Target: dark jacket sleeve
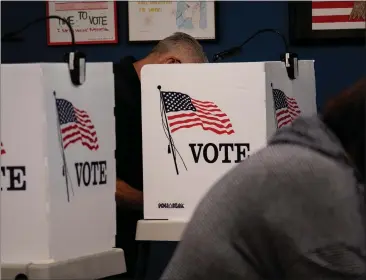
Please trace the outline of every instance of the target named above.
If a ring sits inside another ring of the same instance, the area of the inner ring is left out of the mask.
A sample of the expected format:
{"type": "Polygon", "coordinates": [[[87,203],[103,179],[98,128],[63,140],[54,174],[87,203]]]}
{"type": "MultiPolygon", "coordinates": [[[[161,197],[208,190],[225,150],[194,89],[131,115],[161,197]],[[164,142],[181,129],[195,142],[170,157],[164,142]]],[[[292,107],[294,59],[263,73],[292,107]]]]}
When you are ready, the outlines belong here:
{"type": "Polygon", "coordinates": [[[323,279],[366,279],[365,240],[364,218],[361,200],[351,173],[336,165],[326,158],[317,154],[309,155],[308,151],[302,156],[299,150],[276,151],[277,155],[273,161],[273,151],[267,149],[237,166],[211,189],[196,210],[171,261],[161,279],[166,280],[218,280],[227,279],[234,280],[281,279],[302,280],[323,279]]]}

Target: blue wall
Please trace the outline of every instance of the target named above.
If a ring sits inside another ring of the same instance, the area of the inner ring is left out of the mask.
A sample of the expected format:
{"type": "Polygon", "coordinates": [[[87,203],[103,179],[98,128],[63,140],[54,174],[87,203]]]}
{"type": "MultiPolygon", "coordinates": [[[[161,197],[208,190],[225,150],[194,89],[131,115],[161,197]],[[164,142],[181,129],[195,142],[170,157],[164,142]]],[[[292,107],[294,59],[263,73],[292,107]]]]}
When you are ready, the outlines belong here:
{"type": "MultiPolygon", "coordinates": [[[[214,53],[239,43],[260,28],[275,28],[288,35],[288,15],[287,2],[226,2],[219,2],[218,25],[218,31],[219,39],[217,43],[205,43],[204,47],[210,59],[214,53]]],[[[322,106],[326,98],[332,95],[347,86],[366,73],[366,49],[360,46],[341,47],[334,46],[330,47],[317,47],[293,48],[298,53],[301,59],[314,59],[316,63],[316,76],[318,100],[318,105],[322,106]]],[[[2,44],[2,62],[42,62],[60,61],[67,48],[63,47],[48,47],[46,41],[46,28],[44,23],[40,23],[36,26],[32,26],[24,35],[26,42],[15,44],[2,44]]],[[[127,33],[126,2],[118,2],[119,22],[119,33],[120,43],[116,45],[108,45],[82,46],[78,48],[86,53],[89,61],[117,61],[125,55],[133,55],[137,57],[142,57],[148,53],[152,46],[151,44],[131,45],[127,43],[127,33]]],[[[44,16],[46,12],[45,2],[21,2],[17,1],[11,2],[1,1],[1,22],[2,34],[20,28],[30,21],[38,17],[44,16]]],[[[280,54],[283,50],[281,40],[272,34],[259,36],[248,45],[239,56],[235,57],[230,61],[239,61],[278,60],[280,54]]]]}
{"type": "MultiPolygon", "coordinates": [[[[218,25],[218,31],[219,39],[217,43],[205,43],[204,47],[210,59],[214,53],[239,43],[260,28],[275,28],[288,35],[288,15],[287,2],[219,2],[218,25]]],[[[298,53],[301,59],[314,59],[316,63],[317,100],[320,108],[328,97],[344,88],[366,73],[366,50],[359,46],[349,47],[334,47],[317,47],[295,48],[294,51],[298,53]]],[[[46,28],[44,23],[39,23],[38,26],[33,26],[24,34],[25,42],[14,44],[2,44],[1,57],[3,62],[45,62],[60,61],[64,52],[68,51],[66,47],[48,47],[46,41],[46,28]]],[[[127,35],[126,2],[118,2],[119,22],[119,32],[120,43],[116,45],[99,45],[83,46],[77,47],[86,53],[89,61],[117,61],[125,55],[133,55],[137,57],[143,57],[149,52],[152,44],[134,45],[127,44],[127,35]]],[[[31,20],[46,15],[45,2],[21,2],[17,1],[11,2],[1,1],[1,22],[2,34],[22,27],[31,20]]],[[[246,47],[241,54],[230,61],[253,61],[278,60],[280,54],[283,50],[281,40],[272,34],[259,36],[246,47]]],[[[172,249],[160,247],[155,249],[150,257],[153,263],[150,268],[155,267],[155,271],[148,271],[148,279],[156,279],[164,267],[170,256],[172,249]],[[161,264],[157,264],[160,260],[161,264]]]]}

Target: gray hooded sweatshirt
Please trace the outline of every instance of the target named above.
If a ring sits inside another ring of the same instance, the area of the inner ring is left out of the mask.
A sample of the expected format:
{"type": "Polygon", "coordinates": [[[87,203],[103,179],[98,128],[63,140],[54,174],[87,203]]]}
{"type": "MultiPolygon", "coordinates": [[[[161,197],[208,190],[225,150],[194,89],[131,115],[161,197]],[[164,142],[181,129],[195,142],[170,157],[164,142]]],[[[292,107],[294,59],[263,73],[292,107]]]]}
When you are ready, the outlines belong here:
{"type": "Polygon", "coordinates": [[[167,280],[236,280],[289,279],[293,280],[338,279],[366,279],[366,258],[365,201],[361,181],[337,138],[316,116],[312,118],[300,118],[291,126],[279,130],[269,142],[268,146],[241,163],[216,183],[198,206],[171,261],[161,279],[167,280]]]}

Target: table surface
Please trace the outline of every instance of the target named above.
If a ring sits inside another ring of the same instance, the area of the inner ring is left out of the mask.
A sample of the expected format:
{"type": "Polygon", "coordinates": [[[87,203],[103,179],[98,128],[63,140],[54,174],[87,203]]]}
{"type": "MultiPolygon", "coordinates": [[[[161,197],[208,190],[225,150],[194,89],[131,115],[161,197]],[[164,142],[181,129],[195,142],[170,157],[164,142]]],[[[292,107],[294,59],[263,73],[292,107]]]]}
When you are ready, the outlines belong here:
{"type": "Polygon", "coordinates": [[[180,241],[183,233],[186,226],[187,222],[183,221],[163,220],[139,220],[137,224],[136,236],[136,240],[141,241],[176,241],[176,242],[180,241]]]}
{"type": "Polygon", "coordinates": [[[29,279],[47,280],[58,279],[72,280],[79,279],[97,279],[119,274],[126,272],[125,259],[123,250],[121,249],[114,248],[101,253],[91,255],[59,262],[40,263],[32,262],[25,264],[1,264],[1,275],[2,279],[14,279],[17,275],[22,274],[26,275],[29,279]]]}

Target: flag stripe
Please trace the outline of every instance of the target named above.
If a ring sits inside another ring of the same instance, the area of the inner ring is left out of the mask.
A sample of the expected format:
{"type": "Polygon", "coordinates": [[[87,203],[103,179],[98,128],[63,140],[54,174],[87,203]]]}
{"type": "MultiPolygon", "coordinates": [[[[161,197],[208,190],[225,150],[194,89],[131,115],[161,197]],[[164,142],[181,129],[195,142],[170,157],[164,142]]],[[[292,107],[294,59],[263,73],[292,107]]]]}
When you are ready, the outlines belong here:
{"type": "Polygon", "coordinates": [[[220,114],[220,116],[217,115],[209,116],[203,114],[195,113],[183,113],[174,115],[168,117],[168,120],[174,121],[172,120],[177,119],[188,117],[198,117],[213,121],[217,121],[223,123],[229,122],[231,121],[227,118],[226,114],[220,114]],[[224,119],[220,119],[219,117],[225,117],[224,119]]]}
{"type": "Polygon", "coordinates": [[[360,18],[358,19],[351,19],[349,15],[326,15],[322,16],[313,16],[312,19],[312,23],[331,23],[348,22],[365,22],[365,20],[360,18]]]}
{"type": "Polygon", "coordinates": [[[192,100],[192,103],[196,106],[200,106],[204,108],[218,108],[218,106],[212,103],[208,102],[201,102],[194,100],[192,100]]]}
{"type": "Polygon", "coordinates": [[[357,29],[365,29],[366,27],[366,26],[365,22],[340,22],[338,23],[313,23],[312,25],[312,29],[315,30],[338,30],[357,29]]]}
{"type": "Polygon", "coordinates": [[[220,135],[225,134],[230,135],[234,133],[234,130],[219,130],[212,127],[203,126],[203,124],[201,123],[195,123],[193,124],[185,125],[178,128],[175,128],[171,130],[171,134],[172,133],[180,129],[185,128],[191,128],[197,126],[201,126],[203,130],[208,130],[220,135]]]}
{"type": "Polygon", "coordinates": [[[199,122],[203,124],[203,125],[207,124],[208,125],[216,126],[216,127],[221,129],[224,128],[228,128],[232,127],[231,123],[230,123],[226,125],[221,124],[213,122],[206,121],[201,119],[202,118],[195,117],[197,118],[191,118],[174,122],[171,122],[170,125],[172,127],[179,125],[188,123],[193,122],[199,122]]]}
{"type": "Polygon", "coordinates": [[[215,105],[204,105],[196,102],[192,102],[193,105],[197,108],[202,109],[200,110],[213,111],[222,111],[215,105]]]}
{"type": "Polygon", "coordinates": [[[336,15],[350,15],[352,11],[352,8],[338,8],[336,9],[313,9],[312,12],[312,16],[319,16],[336,15]]]}
{"type": "Polygon", "coordinates": [[[312,1],[312,9],[322,9],[339,8],[352,8],[354,4],[354,1],[312,1]]]}
{"type": "Polygon", "coordinates": [[[205,105],[213,105],[217,107],[216,104],[210,101],[202,101],[192,98],[191,97],[192,102],[194,102],[205,105]]]}
{"type": "Polygon", "coordinates": [[[6,154],[6,152],[4,148],[3,144],[1,141],[0,151],[0,155],[6,154]]]}
{"type": "Polygon", "coordinates": [[[206,113],[211,114],[209,113],[221,112],[221,110],[217,108],[218,109],[212,109],[214,108],[210,109],[204,108],[200,106],[195,105],[196,109],[206,113]]]}

